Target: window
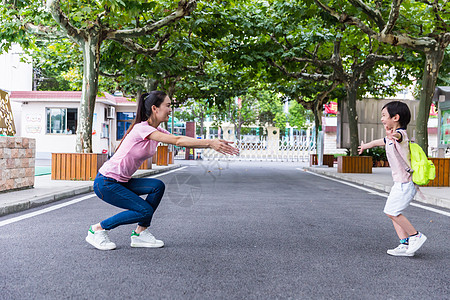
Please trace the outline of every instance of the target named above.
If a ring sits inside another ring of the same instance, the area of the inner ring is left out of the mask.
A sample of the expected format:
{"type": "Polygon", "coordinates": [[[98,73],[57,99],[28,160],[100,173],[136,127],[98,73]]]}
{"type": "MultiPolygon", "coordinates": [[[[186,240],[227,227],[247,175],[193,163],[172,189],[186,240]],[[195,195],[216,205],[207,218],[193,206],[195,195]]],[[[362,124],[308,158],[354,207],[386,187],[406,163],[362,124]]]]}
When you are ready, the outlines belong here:
{"type": "Polygon", "coordinates": [[[101,123],[102,127],[101,131],[100,138],[104,138],[109,139],[109,125],[106,123],[101,123]]]}
{"type": "Polygon", "coordinates": [[[213,139],[218,137],[218,128],[216,127],[210,127],[209,130],[208,138],[213,139]]]}
{"type": "Polygon", "coordinates": [[[136,112],[118,112],[117,115],[117,140],[121,140],[132,123],[136,116],[136,112]]]}
{"type": "Polygon", "coordinates": [[[77,108],[46,108],[47,124],[46,134],[75,134],[77,127],[77,108]]]}

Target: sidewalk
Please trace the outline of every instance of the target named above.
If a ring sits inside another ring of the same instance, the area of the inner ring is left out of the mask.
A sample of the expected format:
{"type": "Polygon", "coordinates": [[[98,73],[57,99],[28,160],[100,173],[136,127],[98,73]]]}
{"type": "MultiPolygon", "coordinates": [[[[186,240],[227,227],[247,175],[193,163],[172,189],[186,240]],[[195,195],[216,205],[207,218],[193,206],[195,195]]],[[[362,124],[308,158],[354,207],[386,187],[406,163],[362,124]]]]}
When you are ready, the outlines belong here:
{"type": "MultiPolygon", "coordinates": [[[[30,189],[0,193],[0,216],[22,211],[35,207],[78,195],[91,192],[93,191],[93,181],[73,181],[51,180],[51,175],[44,175],[40,176],[35,176],[35,181],[34,188],[30,189]]],[[[178,163],[174,165],[164,166],[159,166],[153,165],[153,169],[145,170],[139,170],[132,176],[138,178],[145,177],[160,173],[181,167],[178,163]]]]}
{"type": "MultiPolygon", "coordinates": [[[[315,173],[355,183],[364,186],[387,192],[389,192],[393,184],[391,172],[391,169],[386,167],[372,168],[372,174],[350,173],[337,173],[337,167],[330,168],[326,166],[322,167],[314,166],[312,167],[305,167],[304,170],[315,173]]],[[[443,208],[450,209],[450,187],[420,187],[420,189],[425,196],[426,200],[422,199],[419,194],[416,195],[414,201],[420,202],[436,206],[443,208]]]]}

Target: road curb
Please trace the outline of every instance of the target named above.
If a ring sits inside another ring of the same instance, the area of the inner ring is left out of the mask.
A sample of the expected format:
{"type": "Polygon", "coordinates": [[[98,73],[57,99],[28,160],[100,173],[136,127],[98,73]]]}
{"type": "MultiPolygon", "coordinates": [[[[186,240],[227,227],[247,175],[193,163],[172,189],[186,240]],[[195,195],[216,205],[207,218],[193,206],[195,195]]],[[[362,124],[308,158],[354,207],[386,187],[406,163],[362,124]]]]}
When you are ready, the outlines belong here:
{"type": "Polygon", "coordinates": [[[355,179],[349,176],[346,176],[345,173],[330,173],[320,168],[316,168],[306,167],[303,170],[308,171],[329,177],[346,181],[359,184],[376,189],[380,191],[383,191],[389,193],[391,189],[391,187],[392,186],[379,183],[376,183],[369,181],[361,179],[355,179]]]}
{"type": "MultiPolygon", "coordinates": [[[[21,202],[11,204],[0,207],[0,217],[6,215],[23,211],[65,199],[84,194],[88,193],[93,192],[93,184],[87,185],[85,184],[84,186],[76,188],[69,188],[53,193],[40,196],[36,196],[29,200],[25,200],[21,202]]],[[[146,177],[176,169],[182,166],[178,164],[169,166],[167,168],[161,169],[138,170],[132,177],[135,178],[141,178],[146,177]]]]}

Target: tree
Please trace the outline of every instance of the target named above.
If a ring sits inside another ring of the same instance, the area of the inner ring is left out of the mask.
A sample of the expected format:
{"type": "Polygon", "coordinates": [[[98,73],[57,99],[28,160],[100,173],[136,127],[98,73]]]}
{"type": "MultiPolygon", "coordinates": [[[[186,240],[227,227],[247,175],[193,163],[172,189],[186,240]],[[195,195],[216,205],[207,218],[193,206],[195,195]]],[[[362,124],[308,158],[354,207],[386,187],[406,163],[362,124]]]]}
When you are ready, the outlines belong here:
{"type": "MultiPolygon", "coordinates": [[[[52,18],[44,11],[40,2],[26,1],[8,3],[2,7],[2,15],[7,17],[7,22],[1,25],[8,29],[0,35],[0,39],[7,39],[8,43],[14,41],[19,42],[25,46],[29,46],[32,41],[26,34],[28,33],[53,39],[59,37],[67,37],[81,48],[83,59],[83,84],[77,132],[77,152],[92,153],[92,123],[95,101],[97,94],[100,69],[100,59],[102,55],[102,47],[105,41],[113,41],[133,52],[144,53],[150,57],[156,55],[161,49],[163,44],[169,40],[171,32],[169,27],[191,13],[195,8],[197,0],[180,0],[174,10],[171,1],[161,3],[120,0],[102,0],[93,2],[85,1],[66,1],[62,3],[58,0],[48,0],[46,6],[52,18]]],[[[7,42],[2,48],[7,48],[7,42]]]]}
{"type": "Polygon", "coordinates": [[[311,117],[311,110],[308,111],[307,109],[296,101],[295,100],[290,104],[289,108],[289,112],[288,121],[291,127],[297,127],[299,130],[305,128],[305,126],[307,122],[311,117]]]}
{"type": "Polygon", "coordinates": [[[234,125],[236,138],[239,139],[241,138],[241,130],[243,126],[247,126],[255,123],[256,121],[255,102],[252,98],[247,95],[244,95],[230,100],[228,115],[230,122],[234,125]]]}
{"type": "Polygon", "coordinates": [[[355,34],[355,31],[344,27],[338,27],[316,18],[317,23],[312,26],[319,26],[318,30],[310,32],[309,46],[300,46],[308,40],[298,34],[304,33],[286,23],[287,31],[292,32],[289,39],[284,33],[274,31],[269,33],[272,40],[284,50],[281,55],[267,58],[269,63],[280,70],[284,75],[296,79],[304,79],[316,82],[324,81],[326,88],[317,92],[312,103],[308,105],[303,99],[299,101],[314,112],[316,123],[316,131],[321,125],[323,106],[328,100],[328,96],[340,83],[344,86],[346,93],[347,112],[349,117],[350,138],[351,146],[350,151],[352,155],[356,155],[359,141],[358,124],[358,118],[356,108],[356,102],[359,96],[363,95],[364,91],[371,90],[376,86],[376,81],[368,82],[369,75],[379,82],[382,78],[382,74],[386,74],[386,68],[373,69],[375,66],[388,61],[398,61],[402,58],[387,49],[374,44],[368,37],[355,34]],[[327,25],[326,29],[322,25],[327,25]]]}
{"type": "Polygon", "coordinates": [[[267,64],[274,68],[266,72],[265,78],[275,84],[283,84],[287,81],[292,81],[294,85],[305,86],[309,84],[321,89],[311,89],[309,95],[299,95],[295,98],[304,104],[316,114],[316,128],[320,127],[323,105],[328,99],[328,95],[341,84],[345,88],[350,127],[351,153],[356,156],[359,138],[358,133],[358,118],[356,112],[356,102],[359,97],[369,91],[376,93],[392,91],[396,88],[391,86],[380,89],[381,83],[388,75],[389,68],[374,67],[384,65],[388,61],[397,61],[402,58],[394,51],[395,49],[373,40],[368,36],[351,27],[344,26],[324,14],[320,16],[320,10],[304,1],[296,0],[288,1],[269,1],[258,3],[251,7],[241,7],[240,11],[235,11],[230,18],[241,26],[232,31],[233,36],[230,40],[230,46],[225,48],[223,52],[234,53],[226,56],[238,66],[248,64],[259,70],[266,68],[267,64]],[[314,102],[307,105],[305,100],[314,102]]]}
{"type": "Polygon", "coordinates": [[[274,126],[279,128],[282,133],[285,129],[287,118],[286,114],[283,108],[284,103],[280,93],[273,91],[270,84],[259,83],[254,86],[250,91],[254,98],[257,99],[256,108],[258,114],[257,118],[258,122],[261,127],[266,126],[274,126]]]}
{"type": "Polygon", "coordinates": [[[193,99],[191,98],[181,104],[182,110],[179,112],[175,112],[175,116],[182,120],[187,121],[192,121],[199,122],[200,132],[200,136],[204,137],[204,123],[207,117],[214,116],[217,111],[215,107],[206,99],[197,99],[199,98],[193,99]]]}
{"type": "Polygon", "coordinates": [[[429,113],[438,76],[445,54],[450,42],[450,24],[448,24],[448,16],[450,12],[450,8],[447,1],[409,1],[395,0],[388,2],[377,1],[367,3],[360,0],[334,1],[328,5],[325,1],[314,0],[325,12],[334,18],[340,23],[356,27],[372,39],[376,40],[382,43],[405,48],[422,53],[425,57],[423,69],[422,84],[416,130],[416,141],[426,152],[428,148],[428,133],[427,129],[429,113]]]}

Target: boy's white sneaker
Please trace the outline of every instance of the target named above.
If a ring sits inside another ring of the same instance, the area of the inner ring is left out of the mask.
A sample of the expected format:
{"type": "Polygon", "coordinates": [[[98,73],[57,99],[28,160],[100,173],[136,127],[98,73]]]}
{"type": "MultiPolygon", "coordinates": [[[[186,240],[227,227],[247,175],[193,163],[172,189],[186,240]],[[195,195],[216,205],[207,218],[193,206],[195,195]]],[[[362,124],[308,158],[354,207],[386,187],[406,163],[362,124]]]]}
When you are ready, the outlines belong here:
{"type": "Polygon", "coordinates": [[[100,250],[112,250],[116,248],[116,244],[112,242],[109,238],[108,233],[106,230],[94,231],[91,226],[88,231],[88,235],[86,237],[86,241],[90,244],[96,248],[100,250]]]}
{"type": "Polygon", "coordinates": [[[159,248],[164,246],[164,242],[160,240],[158,240],[146,229],[139,234],[134,231],[132,232],[131,237],[131,247],[142,247],[155,248],[159,248]]]}
{"type": "Polygon", "coordinates": [[[427,239],[427,237],[423,234],[420,231],[417,235],[409,237],[409,245],[407,250],[406,253],[411,254],[411,253],[415,253],[423,244],[427,239]]]}
{"type": "Polygon", "coordinates": [[[410,254],[407,253],[408,247],[408,245],[402,244],[400,244],[400,245],[393,249],[391,249],[387,250],[387,254],[394,256],[414,256],[414,253],[410,253],[410,254]]]}

